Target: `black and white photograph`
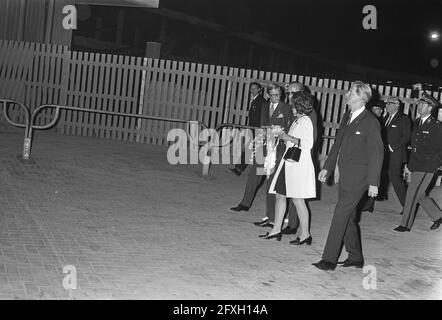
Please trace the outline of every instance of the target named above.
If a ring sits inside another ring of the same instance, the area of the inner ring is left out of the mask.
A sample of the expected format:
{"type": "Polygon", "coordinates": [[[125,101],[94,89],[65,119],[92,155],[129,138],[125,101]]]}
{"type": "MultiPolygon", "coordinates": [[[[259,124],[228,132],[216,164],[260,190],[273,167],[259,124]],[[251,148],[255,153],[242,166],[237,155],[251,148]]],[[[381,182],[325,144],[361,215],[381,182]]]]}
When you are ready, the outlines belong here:
{"type": "Polygon", "coordinates": [[[0,0],[0,300],[107,300],[170,301],[159,310],[169,319],[276,317],[274,302],[285,300],[442,300],[442,0],[0,0]]]}

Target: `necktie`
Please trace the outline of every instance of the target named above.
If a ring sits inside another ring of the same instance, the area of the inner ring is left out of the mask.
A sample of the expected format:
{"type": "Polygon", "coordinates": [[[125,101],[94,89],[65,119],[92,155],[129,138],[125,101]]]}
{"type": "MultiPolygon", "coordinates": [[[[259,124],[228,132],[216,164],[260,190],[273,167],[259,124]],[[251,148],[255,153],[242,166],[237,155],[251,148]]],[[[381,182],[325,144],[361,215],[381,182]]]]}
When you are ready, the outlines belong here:
{"type": "Polygon", "coordinates": [[[275,104],[271,103],[270,108],[270,118],[272,116],[275,108],[275,104]]]}
{"type": "Polygon", "coordinates": [[[385,124],[385,125],[387,128],[390,123],[392,118],[391,114],[388,118],[386,123],[385,124]]]}
{"type": "Polygon", "coordinates": [[[352,118],[352,112],[350,112],[347,123],[347,126],[350,125],[352,118]]]}
{"type": "Polygon", "coordinates": [[[420,126],[424,123],[424,119],[422,117],[420,120],[420,126]]]}

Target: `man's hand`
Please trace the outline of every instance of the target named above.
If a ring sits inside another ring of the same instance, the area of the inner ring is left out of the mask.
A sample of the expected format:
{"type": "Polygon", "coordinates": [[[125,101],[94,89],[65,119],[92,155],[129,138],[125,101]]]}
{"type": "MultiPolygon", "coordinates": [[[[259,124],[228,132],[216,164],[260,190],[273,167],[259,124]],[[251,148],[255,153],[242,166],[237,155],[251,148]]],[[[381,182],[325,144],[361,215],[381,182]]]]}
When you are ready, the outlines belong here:
{"type": "Polygon", "coordinates": [[[326,169],[322,169],[318,175],[318,180],[321,182],[326,182],[327,176],[328,171],[326,169]]]}
{"type": "Polygon", "coordinates": [[[368,191],[368,196],[371,197],[376,197],[378,194],[378,188],[379,187],[375,186],[370,185],[368,191]]]}

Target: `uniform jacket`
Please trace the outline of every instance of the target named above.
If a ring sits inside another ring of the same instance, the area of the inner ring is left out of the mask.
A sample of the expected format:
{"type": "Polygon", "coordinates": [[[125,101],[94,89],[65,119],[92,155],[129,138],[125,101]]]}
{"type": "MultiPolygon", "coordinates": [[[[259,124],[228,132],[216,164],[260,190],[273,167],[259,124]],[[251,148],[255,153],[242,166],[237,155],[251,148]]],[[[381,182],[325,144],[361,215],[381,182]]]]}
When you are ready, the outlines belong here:
{"type": "Polygon", "coordinates": [[[426,119],[424,124],[420,125],[420,118],[416,119],[411,136],[411,149],[410,158],[408,164],[408,169],[412,171],[432,173],[436,172],[438,167],[442,165],[442,124],[432,116],[426,119]]]}
{"type": "Polygon", "coordinates": [[[260,127],[261,125],[262,105],[266,103],[267,103],[267,101],[262,95],[258,95],[251,103],[250,107],[248,111],[248,125],[251,126],[256,127],[260,127]]]}
{"type": "Polygon", "coordinates": [[[350,191],[357,191],[366,188],[370,185],[379,186],[380,176],[384,153],[384,147],[381,135],[380,124],[377,118],[369,110],[365,109],[362,113],[357,116],[348,126],[347,124],[350,115],[350,111],[345,114],[339,128],[336,140],[325,162],[324,167],[327,171],[327,175],[330,176],[334,170],[337,162],[339,167],[341,188],[350,191]]]}
{"type": "MultiPolygon", "coordinates": [[[[407,162],[407,146],[410,140],[411,132],[411,123],[409,117],[402,112],[398,111],[385,129],[385,144],[387,152],[391,152],[387,145],[390,145],[394,153],[398,153],[403,162],[407,162]]],[[[383,123],[385,124],[389,117],[386,117],[383,123]]]]}

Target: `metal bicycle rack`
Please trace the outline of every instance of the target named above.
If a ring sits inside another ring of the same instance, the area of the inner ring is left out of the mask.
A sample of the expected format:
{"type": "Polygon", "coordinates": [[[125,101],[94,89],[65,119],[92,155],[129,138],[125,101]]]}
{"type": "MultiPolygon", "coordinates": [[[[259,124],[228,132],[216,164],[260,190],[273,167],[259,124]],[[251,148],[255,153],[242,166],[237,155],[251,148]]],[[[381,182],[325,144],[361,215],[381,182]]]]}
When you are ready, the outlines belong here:
{"type": "MultiPolygon", "coordinates": [[[[74,107],[49,104],[45,104],[38,107],[32,112],[28,107],[19,101],[8,99],[0,99],[0,101],[3,105],[3,113],[8,123],[16,127],[25,129],[22,157],[23,161],[29,161],[31,154],[34,130],[44,130],[49,129],[55,125],[59,119],[61,110],[66,110],[118,116],[137,118],[149,120],[169,121],[170,122],[183,123],[187,124],[187,134],[191,141],[195,138],[189,133],[191,125],[195,125],[200,126],[204,129],[209,129],[206,125],[200,121],[186,120],[164,117],[152,116],[148,115],[132,114],[89,109],[74,107]],[[37,125],[36,122],[37,117],[42,110],[51,108],[55,109],[55,115],[48,124],[42,125],[37,125]],[[17,105],[25,112],[25,119],[24,123],[19,123],[12,120],[9,114],[9,106],[17,105]]],[[[208,151],[203,163],[202,175],[205,176],[209,173],[211,150],[216,147],[220,148],[232,143],[233,138],[219,145],[218,141],[211,141],[210,138],[208,142],[209,146],[208,151]]],[[[230,127],[241,129],[254,129],[254,127],[225,123],[217,126],[214,130],[217,132],[225,128],[230,127]]],[[[202,145],[199,140],[193,142],[200,146],[202,145]]]]}
{"type": "MultiPolygon", "coordinates": [[[[40,106],[31,112],[29,108],[19,101],[7,99],[0,99],[0,103],[3,103],[3,113],[7,122],[16,127],[25,129],[25,133],[22,157],[22,159],[26,161],[30,159],[32,147],[32,141],[34,130],[45,130],[54,126],[59,119],[61,110],[67,110],[109,115],[137,118],[149,120],[154,120],[174,122],[187,124],[187,135],[192,141],[194,137],[189,133],[191,125],[195,125],[200,126],[204,129],[209,129],[206,125],[200,121],[186,120],[164,117],[124,113],[89,109],[49,104],[45,104],[40,106]],[[8,108],[11,104],[19,105],[25,112],[25,123],[18,123],[12,120],[9,115],[8,108]],[[38,114],[46,108],[55,108],[55,115],[51,122],[45,125],[35,125],[38,114]]],[[[211,141],[211,136],[208,142],[209,145],[207,154],[203,161],[202,175],[207,176],[209,172],[211,160],[211,156],[213,148],[221,148],[232,143],[233,138],[220,144],[218,141],[211,141]]],[[[224,123],[213,128],[217,133],[223,129],[227,128],[244,129],[256,129],[255,127],[230,123],[224,123]]],[[[326,136],[322,138],[333,139],[336,137],[326,136]]],[[[201,146],[199,139],[193,142],[201,146]]]]}

